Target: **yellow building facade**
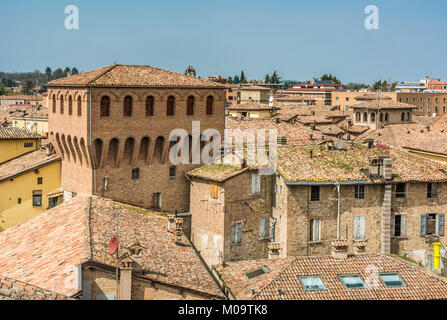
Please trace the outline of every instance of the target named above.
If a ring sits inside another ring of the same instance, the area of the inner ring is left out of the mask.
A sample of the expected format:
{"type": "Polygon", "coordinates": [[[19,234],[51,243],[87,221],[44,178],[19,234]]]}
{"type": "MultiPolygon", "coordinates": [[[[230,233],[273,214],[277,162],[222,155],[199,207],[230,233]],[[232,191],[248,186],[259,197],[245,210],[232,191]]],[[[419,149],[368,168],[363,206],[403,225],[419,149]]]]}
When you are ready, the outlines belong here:
{"type": "Polygon", "coordinates": [[[29,130],[31,131],[39,134],[46,137],[48,136],[48,118],[43,118],[21,117],[11,117],[12,125],[12,127],[17,128],[29,130]]]}
{"type": "Polygon", "coordinates": [[[26,153],[36,150],[40,147],[40,139],[25,139],[21,140],[0,140],[0,164],[6,161],[20,156],[26,153]]]}

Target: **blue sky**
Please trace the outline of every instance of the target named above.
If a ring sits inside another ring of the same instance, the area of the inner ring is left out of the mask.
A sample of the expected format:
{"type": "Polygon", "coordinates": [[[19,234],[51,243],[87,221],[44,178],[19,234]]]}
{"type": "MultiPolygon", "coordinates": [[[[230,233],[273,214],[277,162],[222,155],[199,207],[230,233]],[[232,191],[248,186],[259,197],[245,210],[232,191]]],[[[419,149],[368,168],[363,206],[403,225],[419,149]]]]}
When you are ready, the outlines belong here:
{"type": "Polygon", "coordinates": [[[56,67],[74,66],[83,71],[118,62],[124,64],[148,64],[182,73],[189,64],[193,65],[201,76],[220,74],[225,76],[239,73],[242,68],[248,78],[261,78],[277,69],[283,79],[305,80],[330,71],[344,82],[361,82],[370,83],[378,79],[391,80],[415,80],[428,75],[447,79],[447,18],[447,0],[416,1],[412,0],[255,0],[227,0],[223,1],[205,0],[100,0],[0,0],[0,35],[3,45],[0,49],[0,72],[44,70],[46,66],[56,67]],[[367,30],[364,26],[366,5],[375,5],[379,8],[380,30],[367,30]],[[64,8],[71,3],[79,8],[79,30],[66,30],[64,8]]]}

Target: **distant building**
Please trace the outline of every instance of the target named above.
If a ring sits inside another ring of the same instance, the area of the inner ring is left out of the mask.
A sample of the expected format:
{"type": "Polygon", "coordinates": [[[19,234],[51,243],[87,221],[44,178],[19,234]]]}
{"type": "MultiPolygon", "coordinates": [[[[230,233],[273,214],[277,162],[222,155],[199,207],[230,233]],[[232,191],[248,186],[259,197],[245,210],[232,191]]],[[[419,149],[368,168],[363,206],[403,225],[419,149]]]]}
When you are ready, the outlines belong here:
{"type": "Polygon", "coordinates": [[[256,103],[267,104],[269,103],[270,93],[270,88],[263,87],[258,85],[251,85],[249,86],[241,86],[238,91],[238,103],[244,104],[247,103],[256,103]]]}

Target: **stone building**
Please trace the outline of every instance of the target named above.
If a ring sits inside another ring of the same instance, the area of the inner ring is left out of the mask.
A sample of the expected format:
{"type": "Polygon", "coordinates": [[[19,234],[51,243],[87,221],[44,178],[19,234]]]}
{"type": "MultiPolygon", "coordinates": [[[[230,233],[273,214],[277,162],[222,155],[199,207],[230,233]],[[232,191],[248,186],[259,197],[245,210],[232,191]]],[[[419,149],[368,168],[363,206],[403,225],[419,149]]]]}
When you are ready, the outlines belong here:
{"type": "Polygon", "coordinates": [[[189,206],[189,195],[188,184],[184,174],[199,164],[180,164],[175,166],[169,162],[169,148],[174,143],[169,141],[171,130],[178,128],[183,129],[192,135],[192,121],[200,121],[201,132],[209,128],[216,129],[219,133],[223,133],[225,112],[225,86],[220,84],[148,66],[112,65],[69,77],[53,81],[48,84],[48,97],[50,138],[57,150],[62,156],[62,185],[67,199],[76,194],[94,194],[121,201],[159,210],[187,210],[189,206]]]}
{"type": "Polygon", "coordinates": [[[256,103],[267,104],[269,103],[270,93],[270,89],[265,87],[254,85],[250,85],[252,86],[241,86],[238,90],[238,103],[256,103]]]}

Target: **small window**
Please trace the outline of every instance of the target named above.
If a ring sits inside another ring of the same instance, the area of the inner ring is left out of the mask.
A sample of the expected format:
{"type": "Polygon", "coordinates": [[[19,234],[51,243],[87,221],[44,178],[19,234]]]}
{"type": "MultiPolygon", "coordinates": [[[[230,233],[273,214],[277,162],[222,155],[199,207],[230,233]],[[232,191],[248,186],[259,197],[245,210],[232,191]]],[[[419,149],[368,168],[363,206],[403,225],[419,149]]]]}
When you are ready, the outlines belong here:
{"type": "Polygon", "coordinates": [[[218,199],[218,187],[217,183],[214,182],[210,184],[210,194],[211,198],[216,199],[218,199]]]}
{"type": "Polygon", "coordinates": [[[249,280],[271,272],[269,268],[266,266],[264,266],[262,267],[249,272],[245,273],[245,277],[249,280]]]}
{"type": "Polygon", "coordinates": [[[270,237],[270,218],[268,217],[263,217],[259,219],[259,237],[261,240],[264,239],[269,239],[270,237]]]}
{"type": "Polygon", "coordinates": [[[33,142],[25,142],[24,145],[25,148],[28,148],[33,147],[33,142]]]}
{"type": "Polygon", "coordinates": [[[402,237],[406,236],[406,220],[407,216],[405,215],[394,215],[394,220],[392,220],[392,236],[398,237],[402,237]]]}
{"type": "Polygon", "coordinates": [[[384,283],[386,287],[400,287],[405,286],[405,284],[402,279],[399,275],[398,273],[381,273],[379,275],[381,279],[384,283]]]}
{"type": "Polygon", "coordinates": [[[232,235],[231,239],[231,243],[232,245],[239,244],[242,242],[242,231],[243,223],[241,222],[236,222],[235,224],[234,222],[231,228],[231,235],[232,235]]]}
{"type": "Polygon", "coordinates": [[[22,200],[21,198],[18,198],[18,204],[21,204],[22,200]]]}
{"type": "Polygon", "coordinates": [[[214,100],[213,96],[208,96],[206,102],[206,115],[212,115],[213,113],[213,108],[214,100]]]}
{"type": "Polygon", "coordinates": [[[398,198],[405,198],[406,196],[406,184],[402,183],[398,183],[396,186],[395,197],[398,198]]]}
{"type": "Polygon", "coordinates": [[[364,282],[363,281],[360,275],[344,275],[340,277],[343,283],[347,289],[360,289],[365,288],[364,282]]]}
{"type": "Polygon", "coordinates": [[[320,187],[318,186],[311,186],[311,201],[320,201],[320,187]]]}
{"type": "Polygon", "coordinates": [[[174,166],[172,167],[170,167],[169,172],[169,177],[175,177],[176,175],[176,167],[174,166]]]}
{"type": "Polygon", "coordinates": [[[156,209],[161,209],[162,207],[162,198],[161,193],[157,192],[159,193],[154,193],[152,194],[153,204],[153,208],[156,209]]]}
{"type": "Polygon", "coordinates": [[[187,100],[187,115],[193,115],[194,113],[194,96],[189,96],[187,100]]]}
{"type": "Polygon", "coordinates": [[[260,194],[261,188],[261,178],[259,174],[258,173],[254,173],[252,174],[252,178],[251,191],[252,195],[256,195],[260,194]]]}
{"type": "Polygon", "coordinates": [[[81,98],[82,97],[78,96],[77,101],[77,114],[78,116],[82,116],[82,103],[81,98]]]}
{"type": "Polygon", "coordinates": [[[137,180],[135,179],[139,179],[140,175],[140,173],[139,168],[134,168],[136,169],[132,169],[132,179],[137,180]]]}
{"type": "Polygon", "coordinates": [[[427,198],[437,198],[438,196],[438,184],[436,183],[428,183],[427,186],[427,198]]]}
{"type": "Polygon", "coordinates": [[[172,116],[174,115],[175,103],[175,97],[173,96],[169,96],[167,102],[167,116],[172,116]]]}
{"type": "Polygon", "coordinates": [[[40,190],[36,190],[38,191],[33,191],[33,207],[41,207],[42,205],[42,191],[40,190]]]}
{"type": "Polygon", "coordinates": [[[146,99],[146,117],[150,117],[154,115],[154,97],[152,96],[148,96],[146,99]]]}
{"type": "Polygon", "coordinates": [[[321,241],[321,219],[310,219],[309,226],[309,236],[310,242],[317,242],[321,241]]]}
{"type": "Polygon", "coordinates": [[[42,177],[38,177],[37,180],[37,184],[41,185],[42,183],[43,185],[43,178],[42,177]]]}
{"type": "Polygon", "coordinates": [[[124,99],[123,112],[123,116],[126,117],[131,117],[132,115],[133,100],[131,96],[126,96],[124,99]]]}
{"type": "Polygon", "coordinates": [[[363,185],[356,185],[355,188],[355,199],[365,199],[365,186],[363,185]]]}
{"type": "Polygon", "coordinates": [[[326,288],[320,276],[309,276],[305,277],[300,277],[300,280],[305,290],[308,291],[326,290],[326,288]]]}
{"type": "Polygon", "coordinates": [[[105,96],[101,98],[100,107],[100,117],[109,117],[110,109],[110,98],[107,96],[105,96]]]}

